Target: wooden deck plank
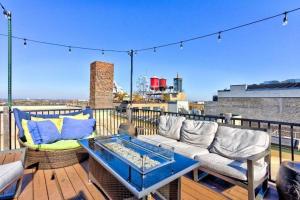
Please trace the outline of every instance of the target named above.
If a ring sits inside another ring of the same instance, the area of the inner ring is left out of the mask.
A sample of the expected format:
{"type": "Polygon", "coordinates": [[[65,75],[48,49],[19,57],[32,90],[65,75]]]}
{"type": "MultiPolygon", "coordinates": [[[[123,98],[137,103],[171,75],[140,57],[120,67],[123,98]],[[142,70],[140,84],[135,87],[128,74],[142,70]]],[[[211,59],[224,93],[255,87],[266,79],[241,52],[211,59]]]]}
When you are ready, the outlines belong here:
{"type": "Polygon", "coordinates": [[[3,164],[7,164],[8,163],[16,161],[15,160],[15,153],[14,152],[12,153],[7,153],[3,162],[3,164]]]}
{"type": "Polygon", "coordinates": [[[56,176],[60,189],[61,187],[62,194],[64,199],[73,199],[77,197],[76,191],[74,189],[66,173],[64,168],[58,168],[60,169],[55,169],[56,176]]]}
{"type": "Polygon", "coordinates": [[[0,154],[0,164],[2,165],[4,161],[6,155],[4,154],[0,154]]]}
{"type": "Polygon", "coordinates": [[[33,194],[33,174],[34,170],[32,169],[26,169],[25,172],[22,185],[22,191],[18,199],[19,200],[32,200],[34,199],[33,194]]]}
{"type": "Polygon", "coordinates": [[[22,154],[20,152],[16,152],[15,154],[14,161],[22,160],[21,159],[22,154]]]}
{"type": "Polygon", "coordinates": [[[185,177],[182,177],[182,191],[186,192],[187,193],[193,197],[197,199],[205,199],[210,200],[208,199],[224,200],[229,199],[227,198],[221,194],[216,192],[205,186],[201,184],[197,183],[192,180],[185,177]]]}
{"type": "Polygon", "coordinates": [[[93,200],[94,199],[85,185],[80,178],[76,171],[73,167],[74,166],[69,166],[71,167],[66,167],[65,170],[72,185],[76,192],[78,197],[81,199],[81,198],[89,200],[93,200]]]}
{"type": "Polygon", "coordinates": [[[88,179],[88,174],[83,165],[79,164],[75,164],[74,167],[74,168],[81,179],[95,200],[102,200],[106,199],[104,195],[102,193],[94,184],[89,182],[88,179]]]}
{"type": "Polygon", "coordinates": [[[182,191],[181,194],[181,199],[184,200],[198,200],[192,196],[184,191],[182,191]]]}
{"type": "Polygon", "coordinates": [[[42,170],[37,170],[33,176],[33,189],[34,199],[47,200],[48,200],[48,196],[46,184],[44,173],[44,171],[42,170]]]}
{"type": "Polygon", "coordinates": [[[47,190],[47,192],[49,200],[62,200],[62,198],[55,179],[54,174],[54,170],[44,170],[45,179],[47,190]]]}
{"type": "MultiPolygon", "coordinates": [[[[22,192],[18,200],[34,200],[47,199],[51,200],[72,199],[78,199],[83,196],[86,199],[105,200],[105,197],[99,189],[93,184],[88,182],[88,166],[87,161],[83,163],[74,165],[69,167],[52,170],[39,170],[34,174],[35,170],[31,169],[25,170],[25,175],[23,181],[22,192]],[[55,171],[57,180],[54,179],[54,173],[55,171]],[[63,197],[61,196],[59,187],[61,189],[63,197]],[[42,189],[37,187],[42,186],[42,189]]],[[[243,188],[226,183],[211,176],[198,183],[188,178],[184,177],[181,178],[182,183],[181,187],[182,199],[189,200],[219,200],[232,199],[236,200],[247,199],[247,191],[243,188]]],[[[278,199],[275,187],[273,187],[272,192],[269,192],[267,199],[278,199]]]]}
{"type": "Polygon", "coordinates": [[[223,193],[224,195],[229,197],[234,200],[244,200],[248,199],[248,194],[246,190],[240,187],[236,186],[232,186],[231,188],[226,189],[223,193]]]}

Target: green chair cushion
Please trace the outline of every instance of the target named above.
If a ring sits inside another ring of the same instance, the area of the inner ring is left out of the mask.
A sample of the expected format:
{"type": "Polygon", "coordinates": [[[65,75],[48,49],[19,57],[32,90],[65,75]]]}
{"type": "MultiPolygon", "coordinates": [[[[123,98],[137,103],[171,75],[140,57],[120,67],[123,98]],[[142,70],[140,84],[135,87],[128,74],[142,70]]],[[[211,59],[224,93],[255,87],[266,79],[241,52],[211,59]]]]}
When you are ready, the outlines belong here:
{"type": "MultiPolygon", "coordinates": [[[[67,150],[76,148],[80,147],[80,143],[79,145],[78,140],[61,140],[54,143],[48,144],[41,144],[39,145],[31,144],[27,142],[25,142],[25,145],[30,148],[38,150],[67,150]]],[[[96,134],[94,131],[93,134],[86,138],[91,138],[96,136],[96,134]]]]}

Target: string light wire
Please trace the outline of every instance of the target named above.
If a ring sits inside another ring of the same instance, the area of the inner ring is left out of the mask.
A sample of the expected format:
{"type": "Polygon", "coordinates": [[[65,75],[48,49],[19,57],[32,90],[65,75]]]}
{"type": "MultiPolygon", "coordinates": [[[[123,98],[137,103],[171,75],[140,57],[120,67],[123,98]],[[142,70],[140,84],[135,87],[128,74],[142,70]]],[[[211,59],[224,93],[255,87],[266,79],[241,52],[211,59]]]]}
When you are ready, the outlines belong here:
{"type": "MultiPolygon", "coordinates": [[[[269,20],[282,16],[284,16],[283,21],[284,25],[286,25],[288,21],[287,20],[287,14],[298,11],[300,10],[300,7],[290,10],[271,16],[253,21],[247,23],[232,27],[222,30],[210,33],[203,35],[197,36],[183,40],[182,40],[175,42],[167,43],[145,48],[137,49],[134,50],[135,54],[139,52],[145,51],[149,51],[150,50],[156,52],[158,48],[163,48],[176,45],[180,45],[181,50],[183,47],[183,43],[189,42],[213,36],[217,36],[220,41],[221,37],[221,32],[223,35],[223,33],[239,29],[269,20]]],[[[49,45],[67,48],[72,49],[88,50],[93,51],[98,51],[100,50],[104,55],[104,52],[125,53],[127,53],[130,51],[128,50],[106,49],[103,49],[87,47],[72,45],[63,44],[44,41],[26,38],[26,41],[29,42],[41,44],[45,45],[49,45]]],[[[14,36],[12,36],[12,38],[20,40],[24,40],[24,37],[14,36]]],[[[5,34],[0,33],[0,36],[7,36],[9,35],[5,34]]],[[[5,9],[1,3],[0,2],[0,6],[4,9],[5,9]]]]}
{"type": "MultiPolygon", "coordinates": [[[[190,42],[192,41],[201,39],[217,35],[221,32],[222,33],[229,32],[234,30],[243,28],[249,26],[266,21],[283,16],[285,17],[284,20],[286,19],[287,22],[287,14],[290,13],[295,12],[300,10],[300,7],[290,10],[271,16],[260,19],[243,24],[236,26],[232,27],[222,30],[210,33],[203,35],[197,36],[183,40],[175,42],[168,43],[159,45],[155,45],[156,49],[161,48],[177,45],[179,45],[183,43],[190,42]]],[[[135,50],[139,52],[144,51],[148,51],[153,49],[153,47],[149,47],[145,48],[137,49],[135,50]]]]}

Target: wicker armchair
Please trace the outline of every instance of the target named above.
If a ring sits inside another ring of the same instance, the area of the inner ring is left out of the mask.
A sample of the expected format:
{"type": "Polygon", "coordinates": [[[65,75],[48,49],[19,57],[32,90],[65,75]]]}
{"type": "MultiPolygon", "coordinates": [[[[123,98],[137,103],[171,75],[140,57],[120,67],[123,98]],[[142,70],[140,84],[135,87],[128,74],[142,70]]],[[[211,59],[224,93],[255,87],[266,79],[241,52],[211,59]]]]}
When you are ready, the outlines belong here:
{"type": "MultiPolygon", "coordinates": [[[[30,120],[31,116],[37,117],[48,118],[56,118],[59,116],[55,114],[45,115],[39,115],[41,114],[35,115],[28,113],[30,112],[25,112],[18,109],[14,109],[14,115],[17,127],[19,131],[18,134],[18,140],[21,147],[26,147],[27,149],[25,167],[35,166],[40,169],[52,169],[64,167],[76,164],[82,162],[88,158],[88,154],[81,146],[77,148],[60,150],[42,150],[37,148],[33,148],[26,143],[26,139],[24,136],[24,131],[21,123],[22,119],[30,120]]],[[[90,109],[86,109],[81,111],[76,112],[68,113],[68,115],[75,115],[81,113],[86,114],[90,114],[90,118],[94,117],[93,116],[93,111],[90,109]]]]}

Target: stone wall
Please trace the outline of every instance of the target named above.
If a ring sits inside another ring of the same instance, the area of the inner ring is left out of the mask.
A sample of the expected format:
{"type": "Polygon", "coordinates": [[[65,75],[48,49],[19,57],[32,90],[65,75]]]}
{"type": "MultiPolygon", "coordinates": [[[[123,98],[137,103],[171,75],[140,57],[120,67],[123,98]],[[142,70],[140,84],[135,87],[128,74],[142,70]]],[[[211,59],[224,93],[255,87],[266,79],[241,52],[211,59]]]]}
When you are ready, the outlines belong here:
{"type": "Polygon", "coordinates": [[[93,108],[112,108],[113,106],[113,90],[114,70],[114,66],[112,63],[108,63],[96,61],[90,64],[90,106],[93,108]]]}
{"type": "Polygon", "coordinates": [[[231,113],[240,115],[244,118],[259,119],[263,120],[282,121],[287,122],[300,123],[300,98],[225,98],[219,97],[218,102],[205,102],[204,109],[205,114],[210,115],[218,115],[221,113],[231,113]]]}

